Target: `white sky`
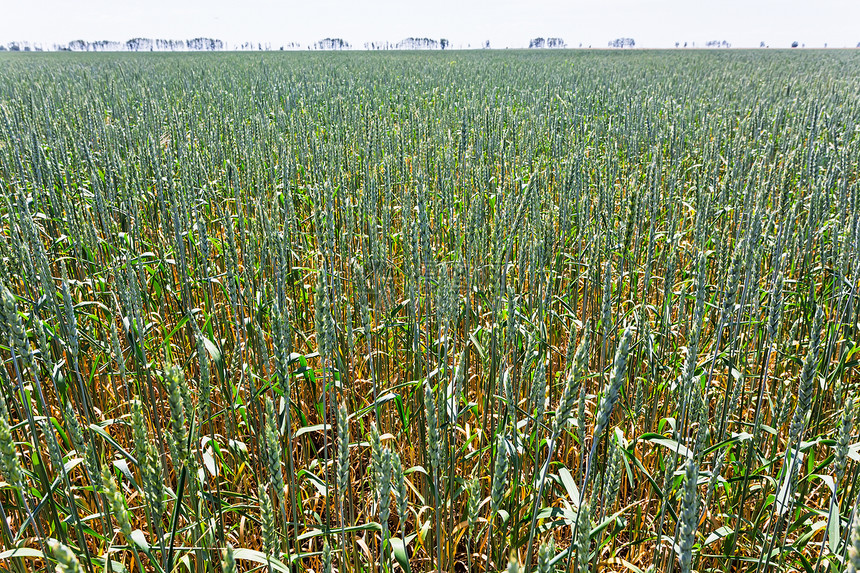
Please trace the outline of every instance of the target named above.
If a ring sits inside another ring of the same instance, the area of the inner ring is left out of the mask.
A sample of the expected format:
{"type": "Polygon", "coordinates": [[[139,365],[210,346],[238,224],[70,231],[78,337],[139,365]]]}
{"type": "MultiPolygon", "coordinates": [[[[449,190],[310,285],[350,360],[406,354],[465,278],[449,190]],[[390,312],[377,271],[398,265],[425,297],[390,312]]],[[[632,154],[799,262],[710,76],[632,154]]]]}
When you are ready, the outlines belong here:
{"type": "Polygon", "coordinates": [[[146,0],[0,0],[0,42],[25,41],[65,43],[75,39],[124,41],[133,37],[184,39],[200,36],[219,38],[232,45],[247,41],[269,43],[275,48],[293,41],[307,45],[325,37],[341,37],[357,48],[370,41],[396,42],[408,36],[450,39],[453,47],[477,46],[488,39],[493,47],[524,47],[533,36],[561,36],[571,47],[584,46],[605,47],[610,39],[633,36],[638,47],[672,47],[676,41],[702,46],[707,40],[726,40],[735,47],[758,46],[762,40],[772,47],[787,47],[794,39],[811,47],[855,47],[860,41],[860,0],[388,0],[146,0]]]}

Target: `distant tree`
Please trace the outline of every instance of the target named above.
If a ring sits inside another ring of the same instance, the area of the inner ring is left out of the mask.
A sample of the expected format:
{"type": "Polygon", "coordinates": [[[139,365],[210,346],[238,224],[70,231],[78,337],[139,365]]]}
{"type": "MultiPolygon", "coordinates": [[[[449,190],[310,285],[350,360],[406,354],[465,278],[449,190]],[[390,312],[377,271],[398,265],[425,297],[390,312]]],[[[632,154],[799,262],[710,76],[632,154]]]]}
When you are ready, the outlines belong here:
{"type": "Polygon", "coordinates": [[[491,41],[487,40],[483,43],[483,48],[486,49],[490,49],[490,42],[491,41]]]}
{"type": "Polygon", "coordinates": [[[93,42],[87,46],[87,50],[89,51],[110,52],[121,51],[125,49],[125,44],[118,42],[112,41],[102,40],[100,41],[93,42]]]}
{"type": "Polygon", "coordinates": [[[616,48],[631,48],[635,47],[635,40],[632,38],[618,38],[608,43],[609,47],[616,48]]]}
{"type": "Polygon", "coordinates": [[[439,49],[439,42],[433,39],[427,38],[421,38],[409,37],[399,42],[395,45],[395,49],[402,50],[430,50],[439,49]]]}
{"type": "Polygon", "coordinates": [[[760,48],[765,48],[766,45],[764,41],[761,41],[760,44],[760,48]]]}
{"type": "Polygon", "coordinates": [[[319,41],[314,44],[314,49],[321,50],[341,50],[348,49],[351,47],[349,43],[340,38],[326,38],[319,41]]]}
{"type": "Polygon", "coordinates": [[[529,49],[544,49],[542,48],[556,49],[565,48],[567,45],[563,39],[559,37],[551,37],[547,38],[537,37],[530,40],[529,45],[529,49]]]}
{"type": "Polygon", "coordinates": [[[130,51],[138,52],[139,51],[152,51],[154,43],[152,39],[146,38],[134,38],[126,41],[126,48],[130,51]]]}
{"type": "Polygon", "coordinates": [[[213,51],[222,49],[223,45],[222,41],[210,38],[200,37],[186,40],[185,45],[186,50],[199,51],[213,51]]]}
{"type": "Polygon", "coordinates": [[[797,41],[793,41],[791,45],[792,48],[797,48],[799,44],[797,41]]]}
{"type": "Polygon", "coordinates": [[[66,48],[70,51],[87,51],[89,47],[89,43],[81,39],[70,42],[66,48]]]}
{"type": "Polygon", "coordinates": [[[679,42],[675,42],[675,48],[678,48],[680,44],[679,42]]]}
{"type": "Polygon", "coordinates": [[[444,38],[439,40],[440,49],[445,50],[449,45],[449,40],[444,38]]]}

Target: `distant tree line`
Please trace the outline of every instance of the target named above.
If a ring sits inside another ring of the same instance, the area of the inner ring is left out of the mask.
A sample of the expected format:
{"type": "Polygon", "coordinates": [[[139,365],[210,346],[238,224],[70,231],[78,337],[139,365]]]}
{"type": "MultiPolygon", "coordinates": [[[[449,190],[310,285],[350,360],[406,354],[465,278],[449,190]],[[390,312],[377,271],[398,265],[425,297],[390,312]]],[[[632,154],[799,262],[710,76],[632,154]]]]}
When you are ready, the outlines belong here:
{"type": "MultiPolygon", "coordinates": [[[[30,52],[53,51],[88,52],[109,52],[122,51],[137,52],[160,51],[219,51],[227,49],[265,51],[276,49],[302,49],[302,44],[291,42],[274,49],[269,43],[246,42],[229,47],[222,41],[217,39],[202,37],[184,40],[153,39],[138,37],[123,42],[104,40],[95,41],[75,40],[66,44],[52,44],[46,47],[39,43],[16,41],[0,44],[0,52],[30,52]]],[[[363,46],[365,50],[444,50],[451,47],[449,40],[444,38],[438,40],[429,38],[408,37],[396,43],[384,42],[365,42],[363,46]]],[[[563,38],[557,37],[537,37],[531,39],[528,45],[529,49],[557,49],[568,47],[563,38]]],[[[306,47],[315,50],[347,50],[352,48],[350,43],[340,38],[325,38],[306,47]]],[[[607,43],[610,48],[635,48],[635,40],[631,38],[618,38],[607,43]]],[[[731,44],[725,40],[712,40],[705,43],[707,48],[730,48],[731,44]]],[[[484,41],[480,46],[485,49],[490,49],[490,41],[484,41]]],[[[790,47],[806,47],[794,40],[790,47]]],[[[681,47],[681,42],[675,42],[675,48],[681,47]]],[[[761,42],[760,47],[766,47],[765,42],[761,42]]],[[[687,47],[689,42],[684,42],[683,47],[687,47]]]]}
{"type": "MultiPolygon", "coordinates": [[[[124,42],[104,40],[96,41],[76,40],[63,45],[53,45],[49,49],[55,51],[86,52],[114,52],[119,51],[138,52],[161,51],[218,51],[229,49],[223,41],[204,37],[187,40],[176,40],[156,39],[137,37],[124,42]]],[[[444,50],[450,47],[450,41],[443,38],[439,40],[410,37],[396,43],[383,42],[365,43],[364,48],[370,50],[387,50],[391,49],[406,50],[444,50]]],[[[347,50],[352,48],[351,44],[344,39],[327,37],[307,46],[310,50],[347,50]]],[[[11,42],[6,45],[0,44],[0,51],[24,52],[25,51],[44,51],[40,44],[31,44],[27,42],[11,42]]],[[[268,43],[245,42],[234,45],[231,49],[243,51],[268,51],[274,48],[268,43]]],[[[294,41],[273,49],[301,49],[302,45],[294,41]]],[[[482,45],[489,48],[489,40],[482,45]]]]}
{"type": "Polygon", "coordinates": [[[438,40],[427,38],[418,38],[410,37],[395,43],[391,43],[387,41],[375,42],[365,42],[363,46],[367,50],[433,50],[437,49],[444,50],[451,47],[450,40],[443,38],[438,40]]]}
{"type": "Polygon", "coordinates": [[[154,39],[138,37],[129,40],[123,43],[105,41],[89,42],[82,40],[72,41],[67,47],[69,51],[130,51],[134,52],[155,51],[214,51],[223,50],[225,46],[221,40],[201,37],[185,40],[154,39]]]}
{"type": "MultiPolygon", "coordinates": [[[[107,40],[89,41],[81,39],[72,41],[67,44],[54,44],[44,49],[42,45],[26,42],[10,42],[6,44],[0,44],[0,52],[62,51],[75,52],[138,52],[161,51],[218,51],[230,49],[244,51],[296,50],[306,48],[310,50],[348,50],[354,47],[344,39],[328,37],[308,45],[292,42],[273,47],[270,43],[244,42],[228,46],[221,40],[203,37],[186,40],[155,39],[139,37],[124,42],[107,40]]],[[[450,41],[445,38],[438,39],[410,37],[395,43],[387,42],[367,42],[362,46],[367,50],[445,50],[451,47],[450,41]]],[[[486,49],[490,48],[490,41],[485,41],[480,46],[486,49]]]]}
{"type": "MultiPolygon", "coordinates": [[[[56,51],[85,52],[103,52],[126,51],[138,52],[153,51],[218,51],[226,49],[223,41],[217,39],[201,37],[185,40],[175,40],[140,38],[133,38],[125,42],[102,40],[92,42],[80,39],[64,44],[53,44],[49,50],[56,51]]],[[[37,51],[44,51],[40,44],[32,44],[28,42],[10,42],[5,45],[0,45],[0,51],[22,52],[37,51]]]]}

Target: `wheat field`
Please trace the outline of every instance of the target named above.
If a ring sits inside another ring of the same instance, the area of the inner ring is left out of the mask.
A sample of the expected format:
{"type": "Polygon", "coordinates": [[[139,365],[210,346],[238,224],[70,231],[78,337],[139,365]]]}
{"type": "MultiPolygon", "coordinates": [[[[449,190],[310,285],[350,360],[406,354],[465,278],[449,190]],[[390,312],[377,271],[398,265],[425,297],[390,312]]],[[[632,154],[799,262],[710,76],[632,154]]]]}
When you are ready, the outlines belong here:
{"type": "Polygon", "coordinates": [[[729,51],[166,54],[0,54],[0,536],[0,571],[77,573],[332,572],[839,572],[860,569],[857,408],[860,244],[860,51],[729,51]]]}

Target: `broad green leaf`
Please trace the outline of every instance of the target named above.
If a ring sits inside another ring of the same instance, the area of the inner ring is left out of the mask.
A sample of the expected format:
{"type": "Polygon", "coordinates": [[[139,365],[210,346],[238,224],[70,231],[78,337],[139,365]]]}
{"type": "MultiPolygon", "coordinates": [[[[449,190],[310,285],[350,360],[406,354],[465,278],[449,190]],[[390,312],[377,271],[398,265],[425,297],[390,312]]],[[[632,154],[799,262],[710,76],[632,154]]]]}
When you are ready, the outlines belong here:
{"type": "Polygon", "coordinates": [[[270,566],[272,569],[281,573],[291,573],[290,568],[280,561],[272,557],[268,557],[263,553],[259,551],[243,548],[233,550],[234,559],[250,561],[263,565],[270,566]]]}
{"type": "Polygon", "coordinates": [[[207,449],[202,451],[202,456],[205,467],[208,473],[212,476],[217,476],[217,464],[214,456],[210,450],[207,449]]]}
{"type": "Polygon", "coordinates": [[[131,539],[135,544],[139,548],[145,552],[149,552],[150,546],[145,536],[144,532],[139,529],[137,529],[131,532],[131,539]]]}
{"type": "MultiPolygon", "coordinates": [[[[115,450],[117,451],[130,461],[133,465],[139,465],[135,457],[121,446],[98,424],[89,424],[89,429],[97,434],[114,447],[115,450]]],[[[108,426],[113,421],[111,420],[105,422],[108,426]]]]}
{"type": "Polygon", "coordinates": [[[402,570],[407,573],[411,573],[411,569],[405,544],[400,538],[393,537],[389,539],[392,549],[395,558],[402,570]]]}
{"type": "Polygon", "coordinates": [[[388,392],[376,398],[377,400],[350,415],[350,418],[359,418],[374,410],[378,406],[390,401],[399,399],[399,395],[393,392],[388,392]]]}
{"type": "Polygon", "coordinates": [[[580,502],[580,492],[569,470],[565,467],[560,467],[558,474],[560,479],[567,492],[569,498],[574,507],[578,507],[580,502]]]}
{"type": "Polygon", "coordinates": [[[734,528],[727,526],[722,526],[707,536],[702,546],[706,546],[716,541],[734,533],[734,528]]]}
{"type": "Polygon", "coordinates": [[[108,560],[103,557],[101,558],[91,557],[91,563],[102,566],[102,570],[106,573],[128,573],[128,569],[120,562],[112,560],[108,560]]]}
{"type": "Polygon", "coordinates": [[[827,536],[829,548],[831,553],[836,554],[840,539],[840,518],[838,505],[834,503],[831,503],[829,512],[827,536]]]}
{"type": "Polygon", "coordinates": [[[318,476],[307,470],[300,470],[297,474],[299,478],[306,477],[322,496],[327,496],[327,487],[325,482],[320,478],[318,476]]]}
{"type": "MultiPolygon", "coordinates": [[[[368,522],[363,524],[345,527],[342,531],[347,533],[359,531],[367,531],[382,532],[382,526],[376,522],[368,522]]],[[[325,533],[322,529],[314,528],[299,535],[297,540],[302,541],[315,537],[325,535],[325,533]]],[[[411,537],[407,535],[407,540],[411,539],[411,537]]],[[[336,531],[341,532],[340,527],[336,531]]]]}
{"type": "Polygon", "coordinates": [[[309,433],[320,432],[324,430],[329,431],[333,428],[330,424],[325,425],[321,424],[316,424],[316,425],[304,427],[295,432],[293,437],[296,439],[304,435],[309,433]]]}
{"type": "Polygon", "coordinates": [[[202,341],[211,359],[216,365],[221,376],[221,380],[225,379],[224,365],[221,350],[207,337],[202,335],[202,341]]]}
{"type": "Polygon", "coordinates": [[[645,433],[640,438],[641,440],[653,442],[668,449],[672,452],[689,458],[693,457],[692,452],[686,447],[675,440],[665,437],[660,434],[650,433],[645,433]]]}
{"type": "Polygon", "coordinates": [[[44,554],[38,549],[26,547],[20,547],[7,550],[0,553],[0,559],[21,558],[26,557],[39,558],[43,558],[44,554]]]}

